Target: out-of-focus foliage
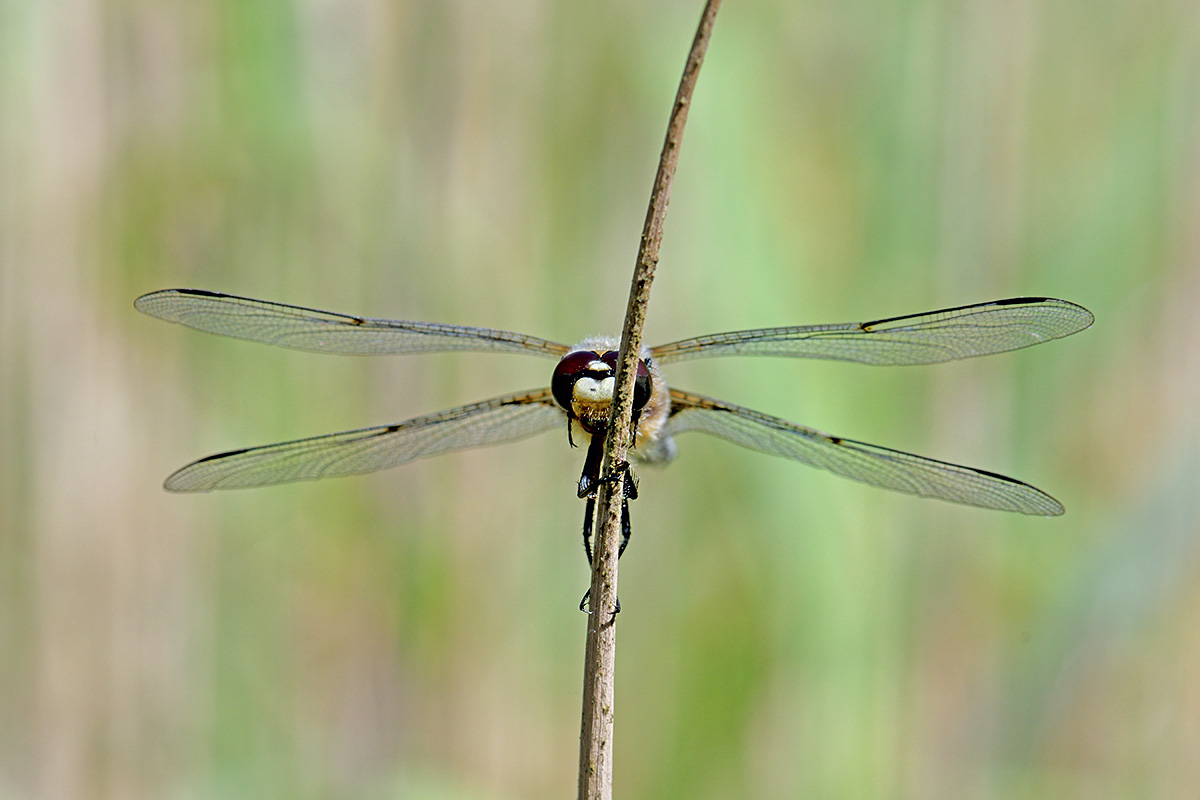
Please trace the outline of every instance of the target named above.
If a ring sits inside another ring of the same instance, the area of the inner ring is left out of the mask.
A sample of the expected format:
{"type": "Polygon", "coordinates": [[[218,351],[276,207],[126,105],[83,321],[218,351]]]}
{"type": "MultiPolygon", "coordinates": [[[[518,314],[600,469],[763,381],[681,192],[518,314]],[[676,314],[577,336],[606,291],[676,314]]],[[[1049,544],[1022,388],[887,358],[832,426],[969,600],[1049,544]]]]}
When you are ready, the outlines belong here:
{"type": "MultiPolygon", "coordinates": [[[[551,363],[517,356],[456,354],[378,360],[323,357],[210,337],[136,314],[132,298],[157,287],[194,286],[360,314],[494,326],[566,341],[617,330],[668,108],[700,4],[313,0],[302,1],[0,3],[0,797],[554,798],[573,791],[585,620],[574,608],[587,582],[574,489],[581,457],[559,435],[410,465],[376,476],[198,497],[165,495],[160,480],[187,460],[224,449],[391,421],[547,382],[551,363]]],[[[865,319],[1022,294],[1068,297],[1097,313],[1095,328],[1064,341],[976,362],[898,369],[754,359],[685,363],[669,373],[677,384],[841,434],[1017,475],[1062,499],[1066,517],[1034,520],[893,495],[701,437],[682,439],[679,463],[642,476],[632,545],[622,563],[615,786],[622,797],[1180,798],[1199,784],[1200,542],[1200,21],[1194,3],[1171,0],[875,3],[749,1],[725,7],[695,96],[646,333],[650,342],[744,327],[865,319]]]]}

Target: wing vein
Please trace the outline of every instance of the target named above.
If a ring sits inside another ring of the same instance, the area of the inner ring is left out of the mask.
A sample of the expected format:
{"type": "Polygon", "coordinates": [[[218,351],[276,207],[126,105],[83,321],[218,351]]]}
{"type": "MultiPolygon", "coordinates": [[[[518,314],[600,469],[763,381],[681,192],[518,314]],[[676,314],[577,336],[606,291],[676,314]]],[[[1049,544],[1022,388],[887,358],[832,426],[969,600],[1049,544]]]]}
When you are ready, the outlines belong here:
{"type": "Polygon", "coordinates": [[[492,351],[525,353],[559,358],[568,350],[566,346],[533,336],[494,329],[436,323],[360,317],[194,289],[169,289],[144,295],[135,300],[135,307],[144,313],[206,332],[305,351],[349,355],[375,355],[454,351],[492,351]]]}
{"type": "Polygon", "coordinates": [[[1049,495],[1024,482],[991,472],[928,458],[859,441],[833,436],[749,409],[698,395],[671,390],[672,409],[666,430],[668,436],[690,431],[701,431],[752,449],[780,456],[821,468],[841,476],[882,488],[969,505],[1036,515],[1052,516],[1063,513],[1062,505],[1049,495]]]}
{"type": "Polygon", "coordinates": [[[758,355],[838,360],[874,365],[907,365],[930,364],[1015,350],[1077,333],[1093,323],[1093,315],[1081,306],[1054,298],[1015,298],[869,322],[765,328],[715,334],[677,341],[652,349],[652,356],[660,363],[734,355],[758,355]]]}
{"type": "Polygon", "coordinates": [[[185,466],[168,477],[164,485],[170,491],[193,492],[272,485],[286,482],[367,473],[393,467],[416,459],[469,448],[511,441],[545,431],[561,424],[564,416],[547,389],[498,397],[393,424],[243,449],[209,456],[185,466]]]}

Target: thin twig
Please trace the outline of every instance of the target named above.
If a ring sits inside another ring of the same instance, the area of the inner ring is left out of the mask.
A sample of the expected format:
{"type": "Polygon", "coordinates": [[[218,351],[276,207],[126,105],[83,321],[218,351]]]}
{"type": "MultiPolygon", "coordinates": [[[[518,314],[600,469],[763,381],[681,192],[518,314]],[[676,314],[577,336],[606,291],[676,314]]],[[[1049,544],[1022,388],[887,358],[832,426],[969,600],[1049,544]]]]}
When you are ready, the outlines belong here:
{"type": "MultiPolygon", "coordinates": [[[[615,634],[618,546],[624,478],[611,482],[601,481],[597,506],[598,533],[595,540],[586,654],[578,792],[579,800],[610,800],[612,796],[613,708],[615,670],[615,634]]],[[[692,95],[721,0],[707,0],[697,32],[694,38],[673,105],[641,239],[624,322],[612,406],[600,475],[611,476],[613,465],[625,464],[631,428],[633,390],[650,288],[656,268],[670,191],[692,95]]]]}

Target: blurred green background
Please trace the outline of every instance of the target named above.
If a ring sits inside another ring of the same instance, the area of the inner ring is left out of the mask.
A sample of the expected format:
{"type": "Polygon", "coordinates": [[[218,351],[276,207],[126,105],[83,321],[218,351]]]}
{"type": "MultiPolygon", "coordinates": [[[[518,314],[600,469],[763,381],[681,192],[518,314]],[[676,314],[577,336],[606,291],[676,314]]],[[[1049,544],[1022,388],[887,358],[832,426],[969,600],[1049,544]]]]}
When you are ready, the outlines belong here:
{"type": "MultiPolygon", "coordinates": [[[[133,297],[161,287],[198,287],[358,314],[492,326],[567,341],[618,329],[668,108],[699,12],[699,2],[579,2],[2,0],[0,33],[0,798],[561,798],[574,793],[585,618],[575,608],[587,581],[574,487],[582,457],[558,435],[413,464],[375,476],[202,496],[167,496],[159,483],[176,466],[220,450],[386,422],[548,382],[551,363],[517,356],[456,354],[373,360],[314,356],[204,335],[136,314],[133,297]]],[[[1018,476],[1056,495],[1069,509],[1062,519],[1031,519],[895,495],[697,435],[681,439],[678,463],[642,474],[632,545],[621,565],[615,784],[624,798],[1182,798],[1200,783],[1200,430],[1200,7],[1191,1],[727,2],[701,76],[678,171],[646,336],[649,343],[745,327],[866,319],[1024,294],[1068,297],[1096,312],[1092,330],[1033,350],[937,367],[895,368],[732,358],[672,368],[673,383],[840,434],[1018,476]]]]}

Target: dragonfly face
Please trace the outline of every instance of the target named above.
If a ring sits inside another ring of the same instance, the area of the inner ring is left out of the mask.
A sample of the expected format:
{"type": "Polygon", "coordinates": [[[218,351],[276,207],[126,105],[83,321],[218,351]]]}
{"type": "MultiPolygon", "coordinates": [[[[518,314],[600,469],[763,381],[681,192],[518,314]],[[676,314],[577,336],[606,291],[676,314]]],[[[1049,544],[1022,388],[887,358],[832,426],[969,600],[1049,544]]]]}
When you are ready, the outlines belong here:
{"type": "MultiPolygon", "coordinates": [[[[556,402],[569,416],[572,441],[578,432],[587,437],[605,435],[614,388],[619,341],[605,337],[593,337],[575,346],[556,365],[551,380],[551,392],[556,402]]],[[[669,396],[660,372],[651,366],[651,357],[648,349],[639,360],[632,405],[635,442],[655,438],[666,418],[669,407],[669,396]]]]}
{"type": "MultiPolygon", "coordinates": [[[[251,487],[376,471],[426,456],[523,438],[567,423],[570,440],[589,445],[579,493],[589,499],[584,543],[590,530],[600,451],[614,385],[617,341],[597,336],[572,348],[537,337],[485,328],[359,317],[199,290],[175,288],[144,295],[134,302],[142,312],[204,331],[313,352],[355,355],[401,354],[458,350],[524,353],[557,359],[550,387],[506,395],[393,424],[220,453],[189,464],[168,477],[164,485],[170,491],[188,492],[251,487]]],[[[857,323],[764,328],[701,336],[643,350],[635,386],[633,456],[643,461],[664,462],[675,456],[674,435],[701,431],[746,447],[809,464],[878,487],[980,507],[1049,516],[1063,513],[1058,501],[1032,486],[1005,476],[828,434],[736,405],[668,388],[659,366],[692,358],[744,355],[830,359],[873,365],[931,364],[1018,349],[1070,335],[1091,326],[1094,317],[1085,308],[1063,300],[1035,297],[1010,299],[857,323]]],[[[624,539],[628,539],[628,503],[623,509],[624,539]]]]}

